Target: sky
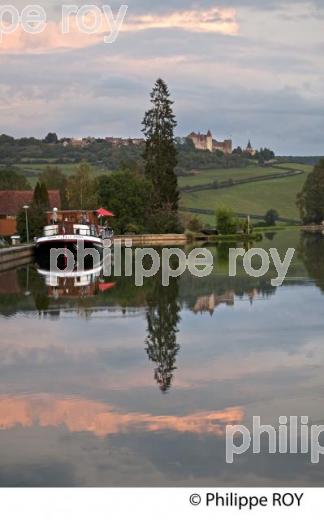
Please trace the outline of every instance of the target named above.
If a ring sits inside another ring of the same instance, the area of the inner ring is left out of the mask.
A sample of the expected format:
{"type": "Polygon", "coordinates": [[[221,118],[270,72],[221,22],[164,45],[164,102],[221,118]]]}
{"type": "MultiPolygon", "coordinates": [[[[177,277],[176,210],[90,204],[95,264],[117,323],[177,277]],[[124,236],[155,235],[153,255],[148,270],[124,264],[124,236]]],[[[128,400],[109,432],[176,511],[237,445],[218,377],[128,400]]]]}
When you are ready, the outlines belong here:
{"type": "MultiPolygon", "coordinates": [[[[140,136],[143,116],[150,103],[149,94],[156,79],[160,76],[168,83],[178,123],[176,134],[183,137],[193,131],[206,132],[209,128],[217,139],[232,138],[234,146],[246,146],[249,139],[256,148],[271,147],[277,154],[306,155],[323,155],[324,119],[324,0],[194,0],[165,0],[159,3],[146,0],[128,0],[128,8],[114,43],[104,43],[104,37],[112,32],[105,17],[94,35],[80,32],[73,14],[68,17],[69,33],[62,34],[61,24],[62,2],[38,0],[48,16],[46,26],[40,34],[27,34],[19,25],[11,34],[3,34],[0,43],[0,132],[15,136],[30,136],[43,137],[50,131],[57,132],[60,137],[67,136],[140,136]]],[[[115,20],[123,0],[91,1],[99,7],[110,5],[115,20]]],[[[20,12],[28,5],[27,0],[15,0],[13,5],[20,12]]],[[[7,30],[11,22],[5,14],[0,20],[1,28],[7,30]]],[[[89,14],[83,23],[89,28],[95,19],[89,14]]],[[[72,2],[82,8],[86,3],[79,0],[72,2]]]]}

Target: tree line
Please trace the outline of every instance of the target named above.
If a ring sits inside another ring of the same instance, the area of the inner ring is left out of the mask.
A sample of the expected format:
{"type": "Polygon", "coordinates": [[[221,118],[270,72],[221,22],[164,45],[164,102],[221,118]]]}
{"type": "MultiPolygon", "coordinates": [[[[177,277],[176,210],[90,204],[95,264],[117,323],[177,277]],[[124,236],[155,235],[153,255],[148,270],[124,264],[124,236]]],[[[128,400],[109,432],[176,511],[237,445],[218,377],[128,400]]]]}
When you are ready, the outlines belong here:
{"type": "MultiPolygon", "coordinates": [[[[40,176],[34,192],[34,197],[29,213],[31,233],[38,236],[44,223],[45,210],[50,209],[47,190],[60,190],[62,209],[94,209],[102,206],[107,208],[115,214],[114,228],[117,233],[134,232],[168,233],[182,231],[178,213],[178,205],[179,195],[175,170],[177,165],[177,152],[174,133],[177,124],[173,110],[173,105],[167,85],[162,79],[157,79],[151,94],[151,105],[143,120],[143,132],[146,139],[143,154],[143,168],[136,164],[131,167],[123,167],[119,171],[106,175],[95,176],[90,165],[86,162],[81,162],[74,173],[67,178],[57,166],[48,166],[40,176]]],[[[24,238],[24,216],[22,212],[18,218],[19,231],[24,238]]]]}
{"type": "Polygon", "coordinates": [[[321,159],[308,176],[301,191],[297,196],[297,203],[302,221],[306,224],[322,224],[324,221],[324,159],[321,159]]]}
{"type": "MultiPolygon", "coordinates": [[[[83,148],[77,148],[71,145],[64,146],[60,143],[49,144],[44,140],[39,140],[32,138],[15,139],[5,135],[0,135],[0,163],[6,168],[11,170],[32,168],[33,164],[70,165],[85,161],[96,167],[112,171],[118,171],[125,165],[136,163],[144,168],[143,159],[144,145],[137,145],[130,143],[126,146],[115,146],[103,139],[98,139],[83,148]]],[[[212,152],[195,149],[191,141],[177,138],[175,144],[178,156],[178,164],[176,170],[177,176],[189,175],[195,169],[213,168],[217,169],[249,166],[250,162],[247,156],[238,154],[226,155],[220,151],[212,152]]]]}

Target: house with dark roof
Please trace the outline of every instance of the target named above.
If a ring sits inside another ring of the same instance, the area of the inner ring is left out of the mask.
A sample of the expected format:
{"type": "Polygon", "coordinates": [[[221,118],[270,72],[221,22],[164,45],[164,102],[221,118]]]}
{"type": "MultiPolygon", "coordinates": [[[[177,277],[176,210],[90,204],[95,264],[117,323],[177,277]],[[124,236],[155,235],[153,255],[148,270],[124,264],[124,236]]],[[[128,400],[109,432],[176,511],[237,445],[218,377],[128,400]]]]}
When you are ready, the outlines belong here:
{"type": "MultiPolygon", "coordinates": [[[[33,198],[33,191],[0,191],[0,236],[11,236],[17,233],[16,220],[17,216],[22,210],[25,205],[31,205],[33,198]]],[[[50,207],[53,208],[55,207],[59,209],[61,208],[60,192],[57,190],[50,190],[48,191],[50,207]]]]}

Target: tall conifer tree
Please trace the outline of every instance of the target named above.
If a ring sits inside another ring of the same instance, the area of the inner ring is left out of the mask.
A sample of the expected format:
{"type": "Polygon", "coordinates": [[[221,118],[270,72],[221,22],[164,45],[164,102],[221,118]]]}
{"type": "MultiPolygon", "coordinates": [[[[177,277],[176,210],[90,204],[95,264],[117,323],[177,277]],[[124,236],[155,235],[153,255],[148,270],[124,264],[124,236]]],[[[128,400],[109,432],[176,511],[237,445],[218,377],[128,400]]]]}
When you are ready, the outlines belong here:
{"type": "Polygon", "coordinates": [[[155,84],[151,94],[151,100],[152,106],[145,114],[143,122],[143,132],[146,138],[146,143],[144,155],[145,163],[145,176],[151,183],[152,188],[151,197],[151,223],[152,231],[159,232],[172,232],[178,230],[178,214],[177,216],[179,195],[175,170],[177,163],[177,154],[174,136],[174,130],[177,124],[173,110],[173,102],[170,98],[170,94],[167,85],[162,79],[158,79],[155,84]]]}
{"type": "Polygon", "coordinates": [[[34,191],[32,205],[36,208],[40,210],[45,211],[49,210],[49,197],[46,185],[42,182],[37,182],[34,191]]]}

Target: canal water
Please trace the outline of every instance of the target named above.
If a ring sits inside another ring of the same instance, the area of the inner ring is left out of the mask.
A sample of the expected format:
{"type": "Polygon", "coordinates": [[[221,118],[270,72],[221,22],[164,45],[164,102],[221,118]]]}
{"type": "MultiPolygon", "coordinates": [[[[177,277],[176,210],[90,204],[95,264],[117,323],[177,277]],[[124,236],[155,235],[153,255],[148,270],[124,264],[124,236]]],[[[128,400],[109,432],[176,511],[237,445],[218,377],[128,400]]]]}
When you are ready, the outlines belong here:
{"type": "Polygon", "coordinates": [[[227,465],[225,434],[227,424],[242,425],[251,430],[253,416],[260,416],[261,423],[278,429],[280,416],[308,416],[310,425],[324,424],[324,237],[288,232],[267,233],[259,247],[276,247],[282,257],[290,246],[297,250],[283,287],[271,287],[274,269],[260,279],[249,278],[240,268],[237,278],[228,277],[228,244],[211,248],[216,263],[210,277],[199,279],[187,272],[163,288],[160,275],[144,281],[144,287],[136,287],[132,278],[104,278],[101,273],[58,279],[38,273],[36,265],[30,265],[0,274],[0,486],[134,486],[307,485],[324,485],[324,463],[310,464],[310,454],[269,454],[267,434],[261,437],[261,453],[255,455],[251,448],[227,465]]]}

